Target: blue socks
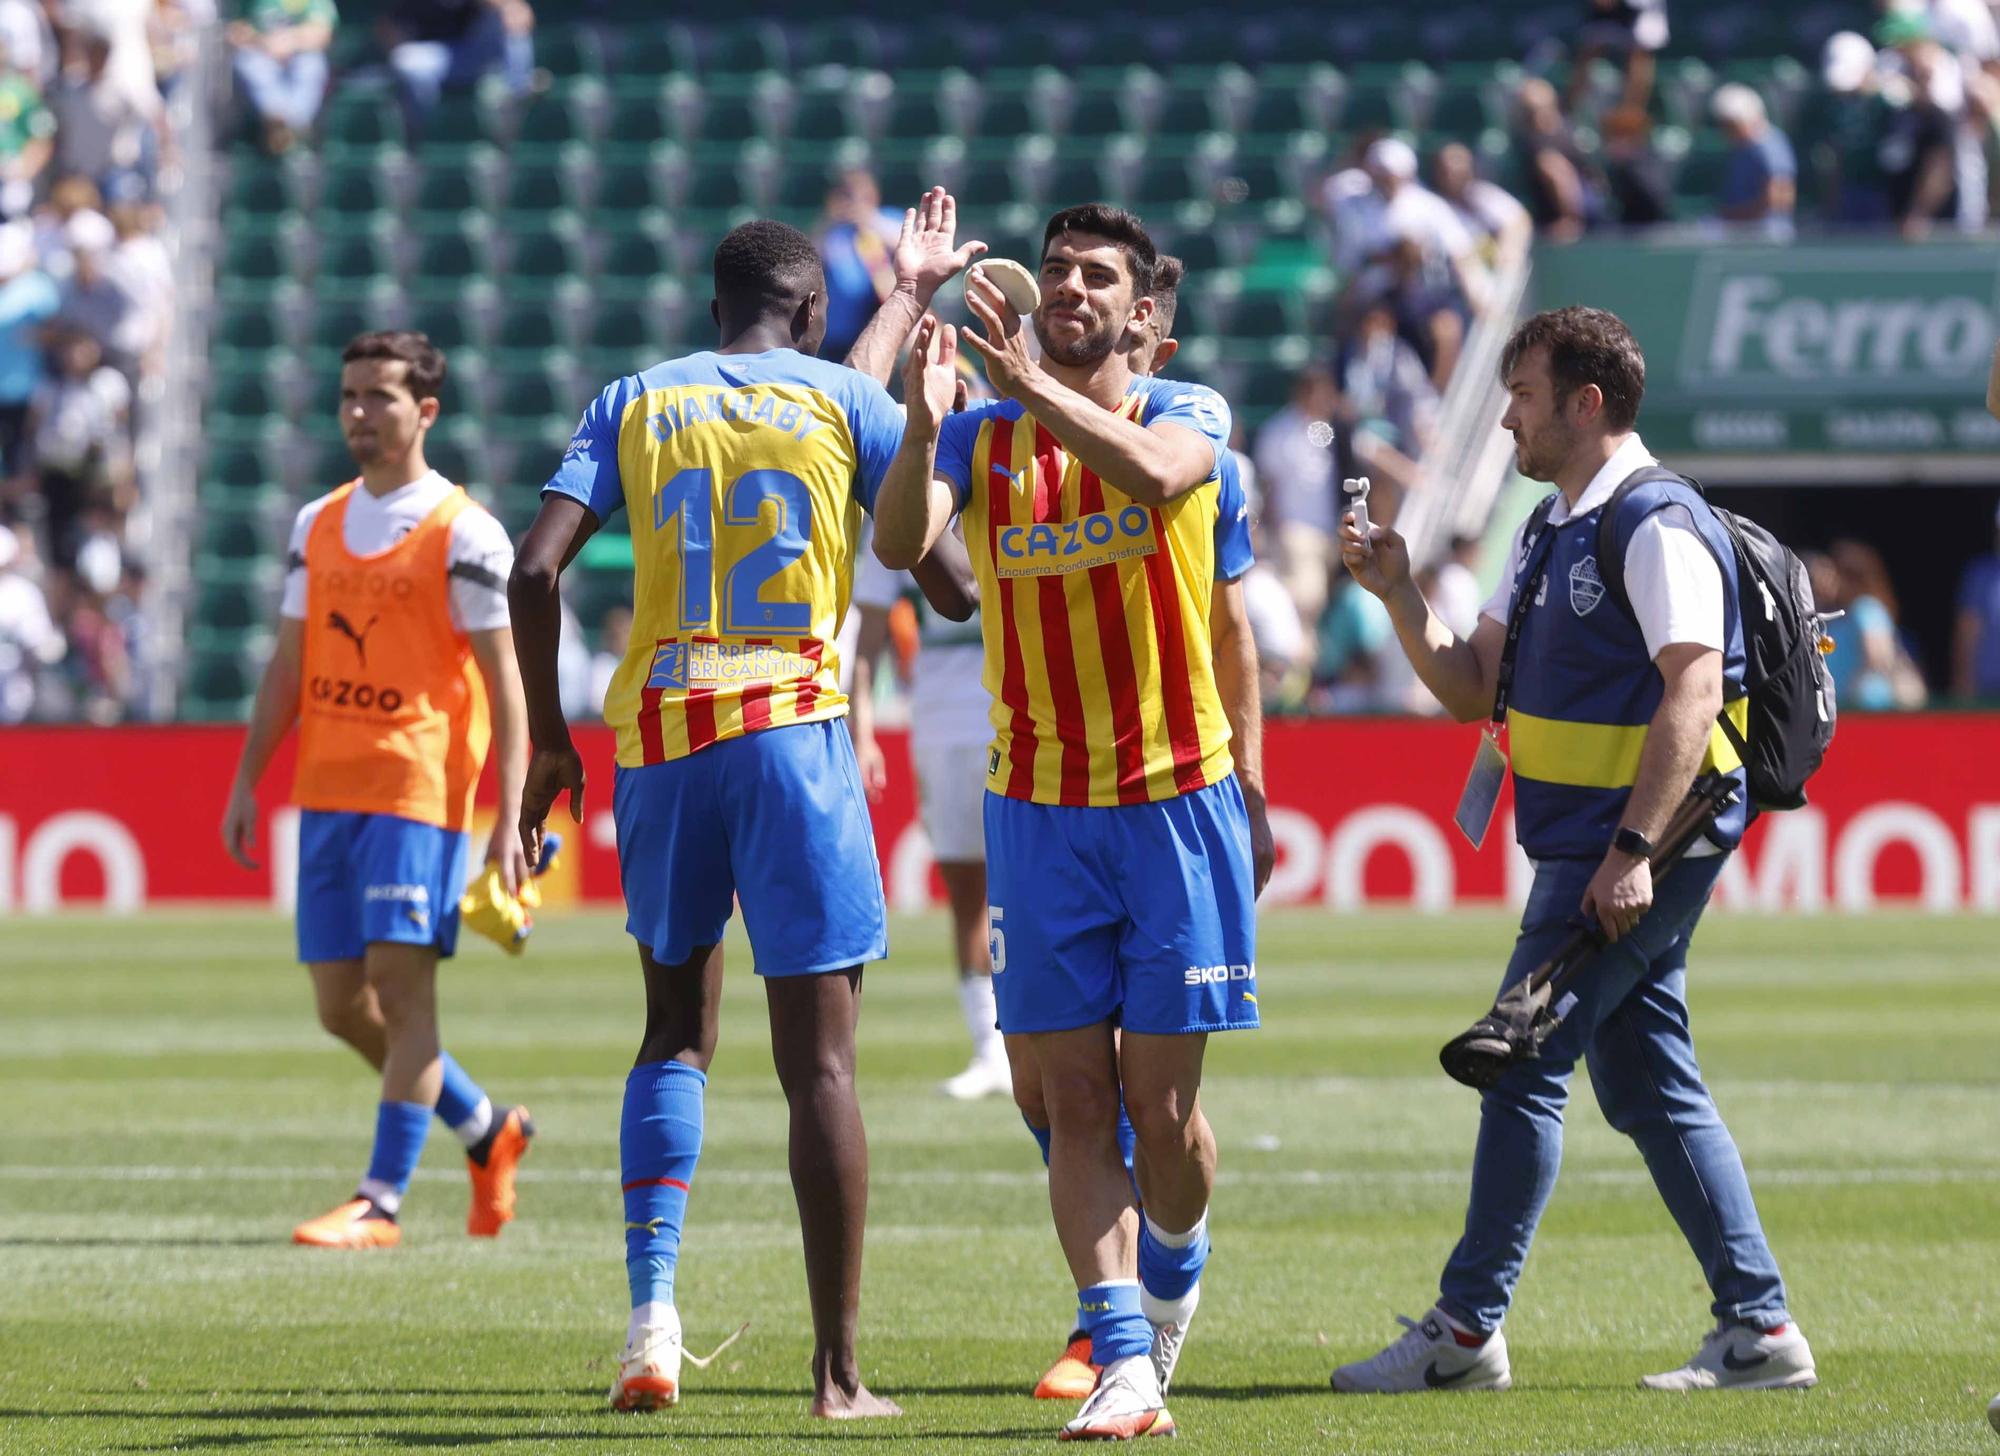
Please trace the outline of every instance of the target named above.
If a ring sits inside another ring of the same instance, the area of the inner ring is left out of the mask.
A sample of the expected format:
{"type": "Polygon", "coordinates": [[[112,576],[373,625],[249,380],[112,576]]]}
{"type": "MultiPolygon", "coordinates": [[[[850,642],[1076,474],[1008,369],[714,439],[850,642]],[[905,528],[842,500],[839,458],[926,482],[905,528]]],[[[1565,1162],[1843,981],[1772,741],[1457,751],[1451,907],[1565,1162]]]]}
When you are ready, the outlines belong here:
{"type": "Polygon", "coordinates": [[[1091,1363],[1103,1366],[1123,1357],[1148,1354],[1152,1345],[1152,1328],[1141,1309],[1139,1285],[1135,1282],[1119,1280],[1090,1286],[1079,1291],[1079,1311],[1081,1327],[1091,1338],[1091,1363]]]}
{"type": "Polygon", "coordinates": [[[1050,1162],[1051,1129],[1047,1127],[1038,1127],[1028,1121],[1025,1113],[1023,1113],[1024,1124],[1038,1145],[1042,1161],[1046,1167],[1050,1162]]]}
{"type": "Polygon", "coordinates": [[[379,1104],[376,1135],[368,1170],[357,1191],[392,1217],[396,1212],[421,1156],[433,1109],[423,1104],[384,1101],[379,1104]]]}
{"type": "Polygon", "coordinates": [[[441,1089],[436,1109],[437,1118],[451,1129],[463,1145],[469,1149],[486,1137],[492,1126],[494,1110],[489,1098],[447,1051],[441,1050],[439,1059],[442,1075],[441,1089]]]}
{"type": "Polygon", "coordinates": [[[625,1207],[628,1280],[633,1308],[649,1303],[671,1304],[682,1226],[703,1136],[705,1073],[683,1063],[668,1061],[638,1065],[628,1076],[621,1123],[621,1178],[625,1207]]]}
{"type": "Polygon", "coordinates": [[[1193,1228],[1181,1233],[1169,1233],[1142,1214],[1138,1248],[1139,1281],[1149,1301],[1172,1303],[1183,1299],[1198,1281],[1209,1253],[1205,1211],[1193,1228]]]}
{"type": "MultiPolygon", "coordinates": [[[[1123,1164],[1132,1180],[1135,1202],[1139,1200],[1134,1164],[1134,1153],[1136,1135],[1127,1113],[1121,1096],[1117,1129],[1117,1138],[1123,1164]]],[[[1023,1117],[1024,1124],[1036,1142],[1045,1166],[1049,1164],[1051,1131],[1048,1127],[1038,1127],[1028,1121],[1024,1112],[1023,1117]]]]}

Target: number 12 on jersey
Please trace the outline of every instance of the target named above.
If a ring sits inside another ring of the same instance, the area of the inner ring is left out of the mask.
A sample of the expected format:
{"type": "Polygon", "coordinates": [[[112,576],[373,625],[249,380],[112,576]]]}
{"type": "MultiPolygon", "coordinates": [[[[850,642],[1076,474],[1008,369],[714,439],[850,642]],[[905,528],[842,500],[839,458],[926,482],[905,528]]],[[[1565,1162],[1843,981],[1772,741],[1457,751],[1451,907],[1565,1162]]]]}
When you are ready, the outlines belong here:
{"type": "Polygon", "coordinates": [[[807,483],[788,472],[767,468],[748,471],[717,491],[712,469],[703,467],[681,470],[661,486],[654,496],[653,525],[657,532],[678,518],[681,630],[691,632],[712,627],[725,635],[806,632],[811,628],[811,604],[797,601],[768,602],[762,599],[764,585],[806,553],[812,533],[812,504],[807,483]],[[724,526],[756,528],[770,522],[773,532],[727,565],[723,573],[720,619],[714,605],[718,504],[724,526]]]}

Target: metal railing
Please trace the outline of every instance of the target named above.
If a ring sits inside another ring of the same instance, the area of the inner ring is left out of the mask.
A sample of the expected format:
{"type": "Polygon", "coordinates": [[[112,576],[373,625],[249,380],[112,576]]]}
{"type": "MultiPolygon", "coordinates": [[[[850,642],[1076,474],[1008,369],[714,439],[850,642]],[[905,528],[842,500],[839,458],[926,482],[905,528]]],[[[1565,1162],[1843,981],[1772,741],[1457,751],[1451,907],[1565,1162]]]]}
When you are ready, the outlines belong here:
{"type": "Polygon", "coordinates": [[[196,54],[169,102],[169,119],[179,143],[181,176],[166,200],[165,242],[172,260],[174,289],[170,336],[147,449],[153,465],[147,487],[151,526],[148,546],[153,572],[143,606],[154,657],[141,708],[147,718],[168,719],[177,713],[187,661],[187,630],[195,587],[191,571],[197,518],[202,404],[206,391],[209,329],[212,323],[218,222],[214,121],[227,101],[226,60],[218,23],[200,28],[196,54]]]}
{"type": "Polygon", "coordinates": [[[1498,425],[1506,407],[1506,394],[1498,379],[1499,361],[1506,341],[1519,317],[1532,272],[1531,256],[1525,248],[1515,258],[1502,258],[1495,266],[1489,304],[1472,326],[1443,398],[1436,435],[1421,458],[1415,487],[1395,524],[1408,542],[1413,565],[1419,568],[1443,555],[1455,536],[1481,534],[1507,479],[1513,447],[1498,425]]]}

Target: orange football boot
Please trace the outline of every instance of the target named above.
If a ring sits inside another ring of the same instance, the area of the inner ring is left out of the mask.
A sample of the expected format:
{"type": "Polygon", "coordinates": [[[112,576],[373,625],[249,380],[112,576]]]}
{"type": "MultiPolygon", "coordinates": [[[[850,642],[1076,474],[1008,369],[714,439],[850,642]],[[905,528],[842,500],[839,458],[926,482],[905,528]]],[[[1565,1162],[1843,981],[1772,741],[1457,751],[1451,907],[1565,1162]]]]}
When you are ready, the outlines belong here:
{"type": "Polygon", "coordinates": [[[1064,1352],[1043,1376],[1033,1392],[1034,1398],[1052,1400],[1085,1400],[1095,1391],[1101,1367],[1090,1362],[1091,1342],[1089,1335],[1080,1331],[1073,1333],[1064,1352]]]}
{"type": "Polygon", "coordinates": [[[506,1109],[493,1135],[484,1166],[468,1157],[468,1169],[473,1187],[467,1219],[467,1233],[474,1237],[493,1238],[515,1217],[516,1197],[515,1172],[536,1131],[526,1107],[517,1106],[506,1109]]]}
{"type": "Polygon", "coordinates": [[[292,1234],[293,1243],[314,1247],[352,1249],[396,1247],[400,1242],[400,1227],[393,1219],[365,1217],[375,1207],[367,1198],[357,1198],[296,1227],[292,1234]]]}

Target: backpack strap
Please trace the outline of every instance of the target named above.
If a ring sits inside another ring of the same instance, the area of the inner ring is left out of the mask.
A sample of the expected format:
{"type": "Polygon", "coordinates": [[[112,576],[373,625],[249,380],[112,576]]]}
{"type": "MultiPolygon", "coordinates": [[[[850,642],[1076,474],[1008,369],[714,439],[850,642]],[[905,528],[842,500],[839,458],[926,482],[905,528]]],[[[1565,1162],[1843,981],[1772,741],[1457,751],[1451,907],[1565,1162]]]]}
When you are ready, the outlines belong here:
{"type": "MultiPolygon", "coordinates": [[[[1597,531],[1596,552],[1599,573],[1606,590],[1620,610],[1630,620],[1636,620],[1624,582],[1625,544],[1619,537],[1617,527],[1619,513],[1633,490],[1644,485],[1659,483],[1683,485],[1706,497],[1699,482],[1659,465],[1651,465],[1636,470],[1620,484],[1600,512],[1597,531]]],[[[1719,569],[1725,565],[1718,559],[1719,569]]]]}

